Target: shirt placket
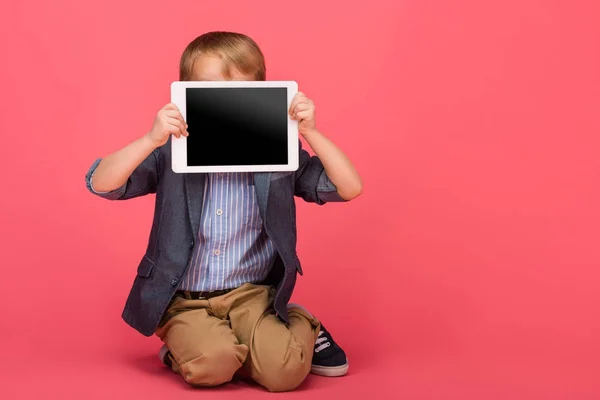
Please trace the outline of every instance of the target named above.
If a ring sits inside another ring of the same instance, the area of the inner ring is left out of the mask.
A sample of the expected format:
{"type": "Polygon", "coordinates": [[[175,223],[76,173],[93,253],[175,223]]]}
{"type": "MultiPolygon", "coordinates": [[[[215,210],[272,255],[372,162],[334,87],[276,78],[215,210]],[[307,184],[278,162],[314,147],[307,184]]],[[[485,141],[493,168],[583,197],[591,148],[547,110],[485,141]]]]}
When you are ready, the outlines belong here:
{"type": "Polygon", "coordinates": [[[214,291],[216,283],[221,282],[225,272],[224,258],[224,251],[223,244],[225,240],[224,233],[224,221],[222,217],[224,212],[224,204],[226,203],[229,191],[225,174],[214,174],[213,178],[217,184],[213,187],[214,189],[211,196],[211,202],[212,206],[210,211],[211,215],[215,222],[212,226],[212,235],[213,239],[210,257],[211,273],[211,277],[209,287],[214,291]]]}

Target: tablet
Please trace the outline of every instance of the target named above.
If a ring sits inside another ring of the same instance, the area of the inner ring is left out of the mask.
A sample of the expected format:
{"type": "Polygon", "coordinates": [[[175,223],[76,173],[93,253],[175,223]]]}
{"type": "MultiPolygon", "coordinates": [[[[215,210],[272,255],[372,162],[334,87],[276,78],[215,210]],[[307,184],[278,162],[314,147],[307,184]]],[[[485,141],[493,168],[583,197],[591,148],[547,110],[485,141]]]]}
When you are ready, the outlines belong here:
{"type": "Polygon", "coordinates": [[[299,144],[298,135],[298,123],[290,118],[288,111],[292,101],[298,90],[297,82],[288,81],[178,81],[171,84],[171,100],[179,109],[188,126],[189,137],[172,138],[172,170],[177,173],[246,172],[293,171],[298,169],[299,144]]]}

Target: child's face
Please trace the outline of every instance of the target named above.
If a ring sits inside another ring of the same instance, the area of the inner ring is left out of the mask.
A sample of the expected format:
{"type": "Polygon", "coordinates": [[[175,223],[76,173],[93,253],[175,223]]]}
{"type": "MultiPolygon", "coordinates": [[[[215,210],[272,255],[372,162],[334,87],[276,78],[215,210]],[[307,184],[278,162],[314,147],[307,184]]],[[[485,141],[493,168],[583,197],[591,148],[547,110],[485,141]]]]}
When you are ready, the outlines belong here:
{"type": "Polygon", "coordinates": [[[193,66],[192,81],[223,81],[227,80],[242,81],[247,81],[254,80],[254,77],[249,75],[245,75],[233,67],[230,70],[230,77],[228,78],[223,75],[223,67],[221,59],[217,56],[207,54],[203,54],[196,59],[193,66]]]}

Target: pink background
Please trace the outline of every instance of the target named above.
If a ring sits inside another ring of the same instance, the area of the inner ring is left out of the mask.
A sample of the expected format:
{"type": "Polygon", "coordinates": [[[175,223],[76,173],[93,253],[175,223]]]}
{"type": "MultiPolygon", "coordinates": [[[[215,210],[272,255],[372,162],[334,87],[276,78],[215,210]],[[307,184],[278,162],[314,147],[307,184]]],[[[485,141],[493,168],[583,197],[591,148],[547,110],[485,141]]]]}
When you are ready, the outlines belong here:
{"type": "MultiPolygon", "coordinates": [[[[153,198],[113,204],[94,197],[85,190],[84,176],[92,161],[140,136],[150,128],[154,114],[169,98],[169,83],[177,78],[178,59],[186,43],[208,30],[236,30],[252,35],[266,53],[269,79],[294,79],[316,103],[319,126],[354,160],[365,181],[365,195],[351,204],[321,207],[299,204],[300,253],[305,271],[294,297],[327,323],[350,357],[351,373],[341,380],[310,377],[295,397],[323,398],[345,394],[408,399],[596,399],[600,397],[600,160],[598,153],[600,126],[600,7],[598,1],[482,0],[369,1],[360,3],[313,1],[134,1],[24,1],[3,3],[0,29],[2,62],[0,67],[2,155],[0,318],[0,396],[8,400],[41,395],[47,398],[195,398],[206,395],[191,389],[161,366],[155,355],[161,343],[155,338],[145,339],[123,323],[120,314],[150,227],[153,198]]],[[[210,391],[211,398],[262,397],[263,391],[241,383],[210,391]]]]}

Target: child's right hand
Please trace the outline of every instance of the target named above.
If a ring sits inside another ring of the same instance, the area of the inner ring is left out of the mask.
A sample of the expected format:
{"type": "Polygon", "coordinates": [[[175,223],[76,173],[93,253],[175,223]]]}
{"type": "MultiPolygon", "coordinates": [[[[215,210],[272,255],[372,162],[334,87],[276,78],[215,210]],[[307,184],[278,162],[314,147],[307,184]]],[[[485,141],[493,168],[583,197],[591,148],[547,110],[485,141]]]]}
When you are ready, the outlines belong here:
{"type": "Polygon", "coordinates": [[[176,105],[170,103],[159,110],[153,124],[152,130],[146,134],[153,144],[157,147],[163,146],[167,142],[170,135],[174,135],[177,139],[183,136],[188,137],[187,126],[181,114],[176,105]]]}

